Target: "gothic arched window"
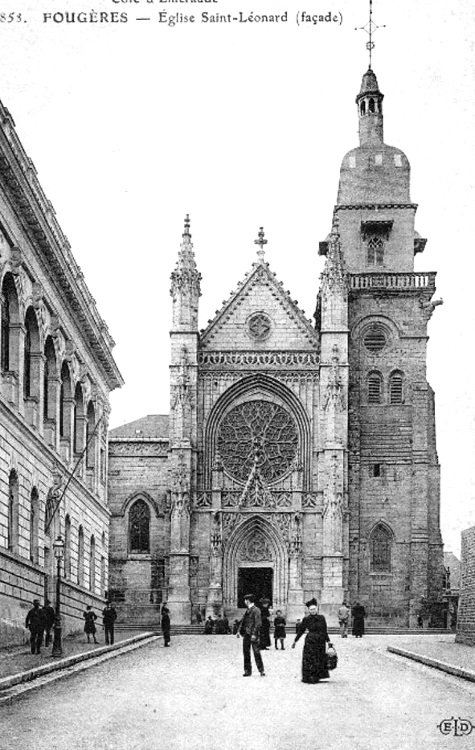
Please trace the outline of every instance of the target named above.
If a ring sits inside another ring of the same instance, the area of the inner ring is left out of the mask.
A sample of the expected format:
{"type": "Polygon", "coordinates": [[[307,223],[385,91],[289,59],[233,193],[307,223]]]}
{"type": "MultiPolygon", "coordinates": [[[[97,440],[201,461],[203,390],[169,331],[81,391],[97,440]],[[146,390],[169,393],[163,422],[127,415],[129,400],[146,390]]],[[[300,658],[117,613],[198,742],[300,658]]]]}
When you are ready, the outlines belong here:
{"type": "Polygon", "coordinates": [[[370,539],[371,561],[371,572],[391,572],[391,557],[392,535],[388,528],[379,523],[373,531],[370,539]]]}
{"type": "Polygon", "coordinates": [[[129,551],[132,553],[148,553],[150,550],[150,511],[148,505],[143,500],[139,499],[131,506],[129,513],[129,551]]]}
{"type": "Polygon", "coordinates": [[[371,235],[367,241],[367,261],[368,265],[383,265],[384,261],[384,238],[380,235],[371,235]]]}
{"type": "Polygon", "coordinates": [[[390,404],[403,404],[403,376],[401,372],[395,371],[397,372],[391,373],[389,384],[390,404]]]}
{"type": "Polygon", "coordinates": [[[378,372],[374,371],[368,374],[368,403],[373,404],[377,404],[381,403],[382,399],[382,375],[378,372]]]}

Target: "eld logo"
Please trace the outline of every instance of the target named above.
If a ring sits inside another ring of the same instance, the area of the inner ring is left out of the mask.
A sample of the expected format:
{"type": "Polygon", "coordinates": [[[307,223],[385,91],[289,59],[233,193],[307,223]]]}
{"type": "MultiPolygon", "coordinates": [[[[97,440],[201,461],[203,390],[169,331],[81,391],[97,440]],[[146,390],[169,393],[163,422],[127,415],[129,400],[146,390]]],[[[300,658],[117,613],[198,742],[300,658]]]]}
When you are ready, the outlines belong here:
{"type": "Polygon", "coordinates": [[[437,725],[441,733],[444,735],[464,736],[470,735],[475,728],[475,725],[469,720],[459,718],[451,717],[451,719],[441,721],[439,725],[437,725]]]}

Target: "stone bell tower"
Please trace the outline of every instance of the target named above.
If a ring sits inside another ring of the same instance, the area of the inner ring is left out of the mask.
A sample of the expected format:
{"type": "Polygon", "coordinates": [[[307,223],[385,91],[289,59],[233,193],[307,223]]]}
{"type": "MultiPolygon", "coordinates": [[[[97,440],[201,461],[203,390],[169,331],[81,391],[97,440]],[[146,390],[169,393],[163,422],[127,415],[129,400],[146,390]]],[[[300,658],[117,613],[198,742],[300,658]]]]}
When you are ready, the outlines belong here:
{"type": "MultiPolygon", "coordinates": [[[[439,470],[435,438],[434,394],[426,378],[427,323],[437,302],[431,301],[435,291],[435,272],[415,272],[414,256],[424,250],[426,243],[414,229],[417,206],[410,199],[410,164],[404,152],[384,143],[383,96],[371,66],[363,76],[360,92],[356,97],[360,145],[347,153],[342,162],[334,223],[339,231],[342,262],[347,272],[347,307],[349,383],[348,400],[348,462],[349,560],[348,583],[351,600],[360,599],[370,615],[403,625],[413,624],[422,599],[436,595],[442,580],[442,543],[439,524],[439,470]]],[[[332,258],[334,239],[320,244],[320,252],[332,258]]]]}
{"type": "Polygon", "coordinates": [[[173,622],[190,622],[191,612],[189,578],[190,556],[190,522],[192,494],[195,486],[196,466],[197,419],[198,310],[201,276],[197,269],[191,239],[189,219],[187,215],[176,267],[171,276],[171,293],[173,305],[171,340],[170,391],[170,525],[170,566],[168,602],[173,622]]]}

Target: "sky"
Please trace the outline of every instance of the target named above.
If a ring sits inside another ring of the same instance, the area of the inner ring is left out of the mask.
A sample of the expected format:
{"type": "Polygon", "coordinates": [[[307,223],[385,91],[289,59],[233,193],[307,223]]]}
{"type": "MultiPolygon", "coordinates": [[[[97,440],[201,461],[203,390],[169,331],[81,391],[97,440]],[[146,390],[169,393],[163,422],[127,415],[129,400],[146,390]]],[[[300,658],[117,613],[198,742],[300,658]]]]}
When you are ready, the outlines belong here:
{"type": "MultiPolygon", "coordinates": [[[[309,317],[313,315],[323,261],[318,255],[318,244],[330,231],[342,157],[358,143],[355,97],[368,64],[367,32],[354,29],[368,22],[368,0],[297,4],[295,0],[220,0],[216,3],[100,0],[92,6],[69,0],[14,0],[15,21],[0,20],[0,98],[14,118],[18,134],[35,168],[116,345],[113,353],[126,384],[111,395],[111,428],[147,414],[169,412],[169,333],[171,322],[170,274],[176,262],[185,214],[189,212],[196,260],[203,278],[199,327],[204,328],[256,259],[254,240],[261,225],[267,234],[266,260],[309,317]],[[287,22],[199,22],[202,13],[238,16],[287,13],[287,22]],[[311,16],[330,12],[339,20],[296,24],[303,11],[311,16]],[[160,13],[194,15],[196,22],[160,23],[160,13]],[[113,14],[126,14],[128,22],[112,23],[113,14]],[[109,21],[97,22],[99,12],[109,21]]],[[[374,34],[373,64],[384,98],[385,141],[407,153],[412,169],[411,199],[419,205],[415,227],[428,241],[424,254],[416,256],[416,270],[437,271],[437,298],[444,298],[429,323],[428,378],[435,391],[439,458],[442,468],[441,522],[446,549],[459,553],[461,530],[475,523],[475,408],[472,341],[475,328],[473,281],[475,106],[473,94],[475,58],[475,10],[472,0],[454,0],[449,4],[431,0],[373,0],[373,21],[381,26],[374,34]]]]}

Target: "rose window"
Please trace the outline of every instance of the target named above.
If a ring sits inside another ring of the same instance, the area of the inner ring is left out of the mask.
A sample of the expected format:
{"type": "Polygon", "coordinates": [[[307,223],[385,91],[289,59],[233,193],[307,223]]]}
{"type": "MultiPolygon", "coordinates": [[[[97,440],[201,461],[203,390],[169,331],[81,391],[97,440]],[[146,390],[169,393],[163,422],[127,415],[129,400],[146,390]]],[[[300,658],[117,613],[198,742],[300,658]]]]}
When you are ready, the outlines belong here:
{"type": "Polygon", "coordinates": [[[287,473],[296,457],[298,446],[297,426],[291,415],[279,405],[264,400],[257,400],[238,405],[226,414],[221,424],[218,436],[218,451],[226,471],[237,480],[246,481],[253,470],[268,482],[275,481],[287,473]]]}
{"type": "Polygon", "coordinates": [[[267,338],[271,329],[271,322],[267,315],[260,313],[256,313],[249,319],[248,326],[250,335],[257,341],[261,341],[267,338]]]}

